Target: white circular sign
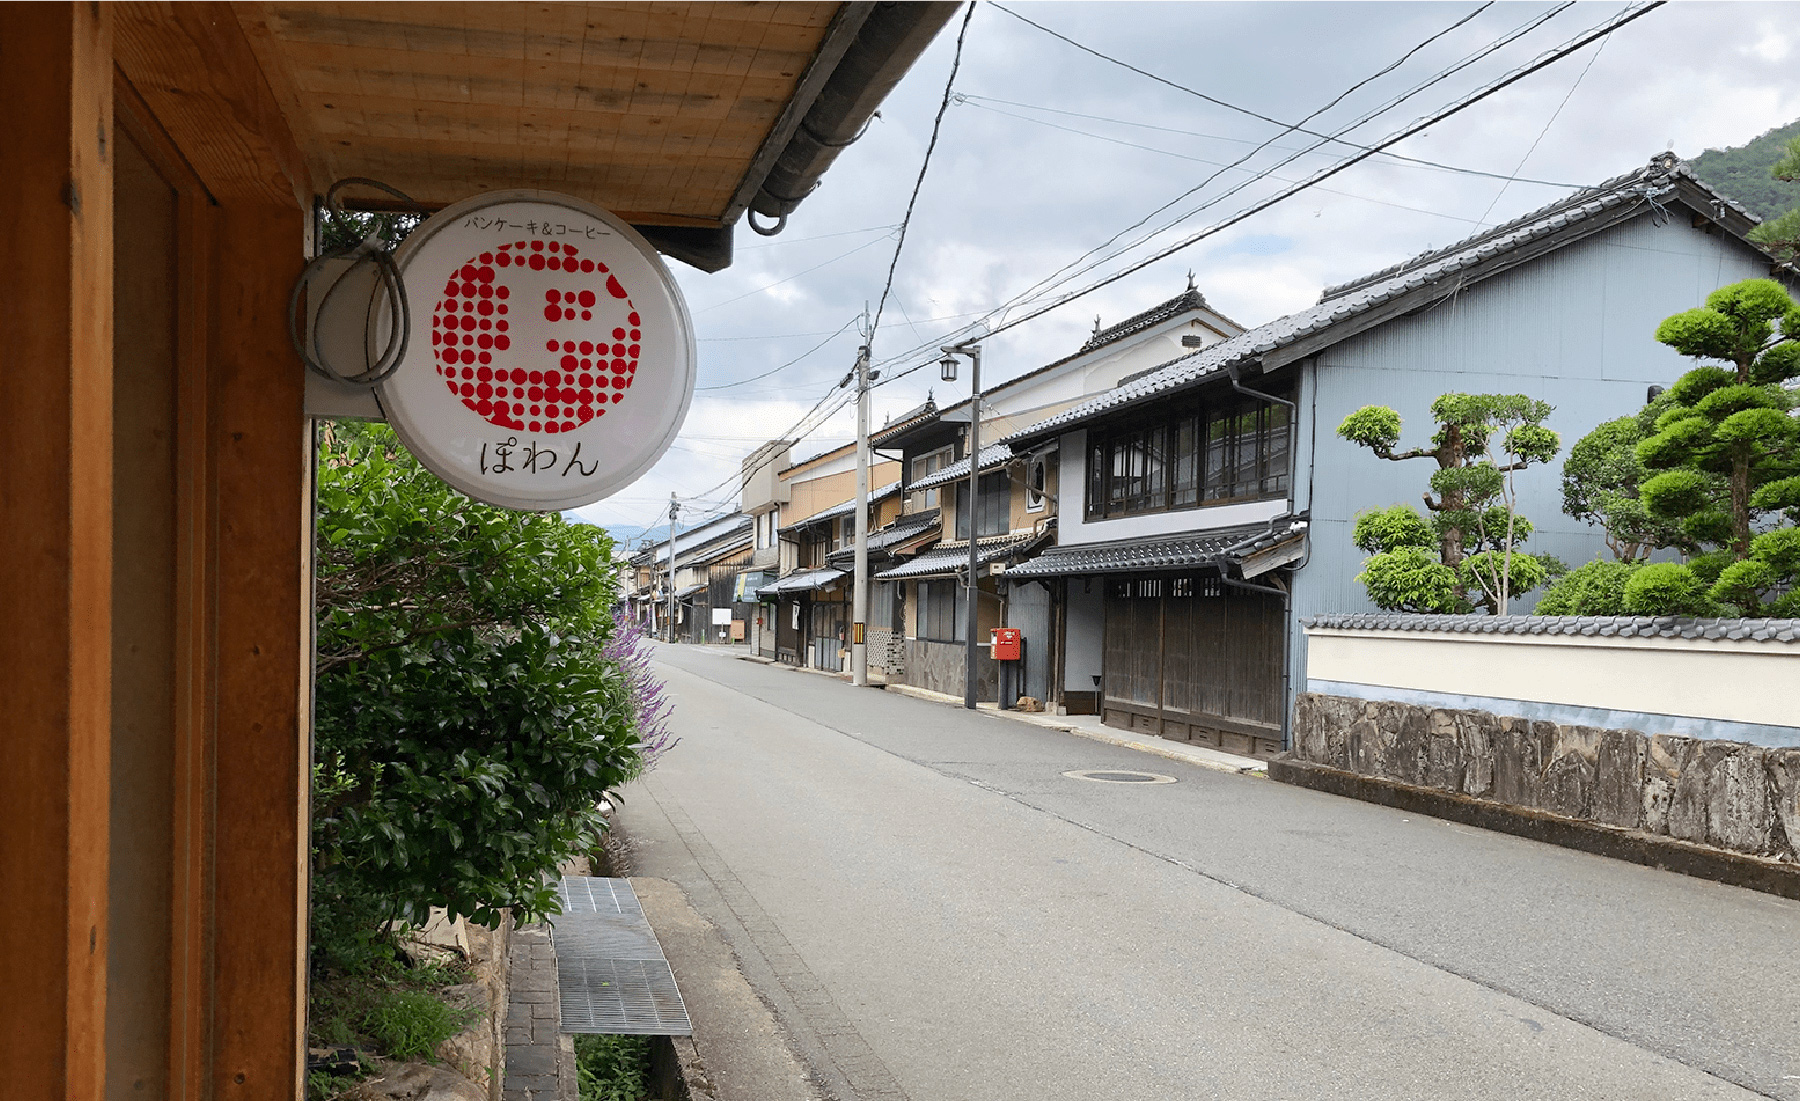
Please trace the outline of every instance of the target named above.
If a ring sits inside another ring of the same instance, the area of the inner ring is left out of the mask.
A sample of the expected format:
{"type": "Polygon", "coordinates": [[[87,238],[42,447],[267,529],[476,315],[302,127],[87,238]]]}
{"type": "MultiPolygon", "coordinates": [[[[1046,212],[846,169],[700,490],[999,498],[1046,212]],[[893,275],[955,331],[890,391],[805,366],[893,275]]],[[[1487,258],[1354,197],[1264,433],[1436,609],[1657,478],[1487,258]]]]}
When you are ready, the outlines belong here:
{"type": "Polygon", "coordinates": [[[592,503],[632,483],[662,455],[679,431],[692,395],[696,363],[692,326],[682,294],[652,246],[620,219],[579,199],[542,191],[508,191],[463,201],[437,212],[412,232],[397,254],[412,317],[405,359],[376,392],[389,421],[411,452],[439,477],[476,500],[516,509],[548,512],[592,503]]]}

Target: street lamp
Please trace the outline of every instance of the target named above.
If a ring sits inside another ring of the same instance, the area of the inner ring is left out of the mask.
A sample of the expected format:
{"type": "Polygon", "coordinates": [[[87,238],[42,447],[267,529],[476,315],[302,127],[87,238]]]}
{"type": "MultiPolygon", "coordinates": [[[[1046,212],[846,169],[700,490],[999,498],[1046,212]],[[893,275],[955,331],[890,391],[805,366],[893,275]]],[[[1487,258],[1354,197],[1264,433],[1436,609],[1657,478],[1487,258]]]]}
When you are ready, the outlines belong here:
{"type": "Polygon", "coordinates": [[[969,467],[966,500],[968,547],[968,563],[965,583],[967,603],[965,617],[965,680],[964,709],[976,709],[977,660],[976,655],[978,577],[977,514],[980,443],[979,415],[981,348],[976,340],[941,347],[944,357],[939,361],[943,381],[953,381],[957,378],[958,356],[967,356],[971,363],[971,399],[968,453],[969,467]]]}

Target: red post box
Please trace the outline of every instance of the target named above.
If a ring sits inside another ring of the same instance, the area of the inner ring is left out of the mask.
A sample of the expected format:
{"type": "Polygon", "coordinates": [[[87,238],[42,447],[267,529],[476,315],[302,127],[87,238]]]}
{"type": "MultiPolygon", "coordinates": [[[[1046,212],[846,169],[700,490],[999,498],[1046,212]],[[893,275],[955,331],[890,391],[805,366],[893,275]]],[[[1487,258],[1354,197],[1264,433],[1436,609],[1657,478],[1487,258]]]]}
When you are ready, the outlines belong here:
{"type": "Polygon", "coordinates": [[[1022,634],[1020,629],[1004,627],[992,630],[992,646],[994,659],[1002,661],[1019,661],[1022,656],[1022,634]]]}

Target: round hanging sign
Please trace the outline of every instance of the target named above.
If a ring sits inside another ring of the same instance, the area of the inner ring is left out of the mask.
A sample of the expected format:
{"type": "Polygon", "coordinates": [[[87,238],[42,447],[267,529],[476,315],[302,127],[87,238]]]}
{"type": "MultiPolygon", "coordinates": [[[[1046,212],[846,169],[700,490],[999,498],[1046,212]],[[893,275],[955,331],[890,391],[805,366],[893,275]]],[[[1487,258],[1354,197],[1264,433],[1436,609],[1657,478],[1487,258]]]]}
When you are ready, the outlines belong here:
{"type": "Polygon", "coordinates": [[[471,498],[513,509],[547,511],[592,504],[636,480],[663,454],[678,432],[691,399],[696,365],[692,326],[682,294],[652,246],[620,219],[579,199],[542,191],[508,191],[466,200],[435,213],[410,234],[396,256],[412,315],[407,350],[397,370],[376,391],[382,410],[406,446],[426,467],[471,498]]]}

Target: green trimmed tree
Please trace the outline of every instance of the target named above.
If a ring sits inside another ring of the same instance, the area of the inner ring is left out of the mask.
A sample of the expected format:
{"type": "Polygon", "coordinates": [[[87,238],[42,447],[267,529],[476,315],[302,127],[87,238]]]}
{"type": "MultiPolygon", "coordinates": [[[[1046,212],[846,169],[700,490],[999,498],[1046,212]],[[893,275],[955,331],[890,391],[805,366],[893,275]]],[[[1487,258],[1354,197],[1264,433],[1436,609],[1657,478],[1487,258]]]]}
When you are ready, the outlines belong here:
{"type": "Polygon", "coordinates": [[[641,710],[627,656],[613,648],[611,540],[598,528],[473,503],[425,470],[383,426],[335,425],[323,443],[318,477],[316,755],[313,813],[313,923],[315,944],[327,960],[379,949],[391,921],[420,921],[434,905],[489,925],[509,906],[524,920],[555,909],[554,873],[559,861],[593,849],[604,824],[597,804],[643,767],[641,710]]]}
{"type": "Polygon", "coordinates": [[[1375,604],[1392,610],[1465,612],[1480,607],[1493,614],[1507,614],[1511,599],[1535,589],[1561,568],[1559,562],[1520,551],[1533,526],[1517,509],[1516,473],[1553,458],[1561,445],[1556,433],[1543,426],[1553,407],[1523,395],[1449,394],[1438,397],[1430,408],[1436,427],[1430,446],[1397,451],[1402,429],[1401,415],[1389,407],[1368,405],[1352,413],[1338,426],[1338,435],[1391,462],[1427,458],[1438,464],[1422,497],[1431,519],[1404,505],[1359,517],[1352,539],[1371,556],[1359,577],[1375,604]],[[1429,569],[1432,548],[1439,569],[1429,569]]]}
{"type": "Polygon", "coordinates": [[[1707,596],[1750,615],[1797,580],[1781,539],[1767,541],[1757,532],[1772,520],[1800,521],[1800,422],[1793,417],[1794,395],[1782,384],[1800,376],[1800,306],[1775,280],[1753,279],[1724,287],[1707,296],[1706,306],[1671,316],[1657,328],[1656,339],[1690,358],[1723,362],[1724,366],[1704,363],[1685,374],[1666,392],[1667,406],[1654,420],[1654,433],[1637,444],[1636,455],[1650,475],[1641,483],[1640,498],[1647,516],[1677,525],[1689,540],[1721,546],[1724,564],[1715,578],[1697,562],[1682,567],[1708,583],[1707,596]]]}
{"type": "Polygon", "coordinates": [[[1655,418],[1670,404],[1665,394],[1634,415],[1602,423],[1572,446],[1562,469],[1563,513],[1603,528],[1608,547],[1619,562],[1645,560],[1658,548],[1677,548],[1688,554],[1699,551],[1701,545],[1686,535],[1678,523],[1653,517],[1644,509],[1639,490],[1646,473],[1636,451],[1637,445],[1654,431],[1655,418]]]}

